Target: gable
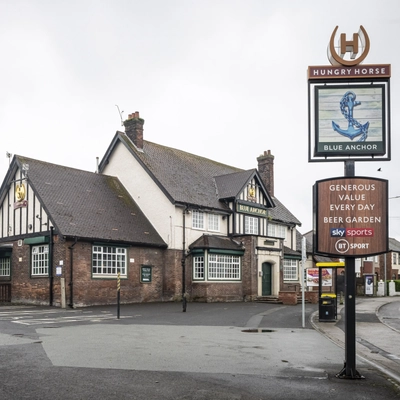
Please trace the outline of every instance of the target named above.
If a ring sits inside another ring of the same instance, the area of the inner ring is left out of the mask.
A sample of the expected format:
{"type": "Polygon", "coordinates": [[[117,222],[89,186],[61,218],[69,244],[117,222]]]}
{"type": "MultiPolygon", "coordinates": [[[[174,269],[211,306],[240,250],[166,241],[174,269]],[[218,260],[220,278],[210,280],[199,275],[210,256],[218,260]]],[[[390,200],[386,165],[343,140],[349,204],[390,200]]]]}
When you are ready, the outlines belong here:
{"type": "Polygon", "coordinates": [[[37,233],[48,232],[54,225],[36,193],[28,179],[29,169],[29,163],[22,164],[15,162],[10,166],[10,170],[1,188],[0,221],[0,239],[10,238],[16,236],[28,235],[37,233]]]}
{"type": "MultiPolygon", "coordinates": [[[[29,170],[25,179],[28,190],[27,204],[25,208],[14,212],[14,236],[30,234],[36,234],[54,227],[56,234],[68,237],[75,237],[92,240],[102,240],[162,247],[167,246],[117,178],[61,166],[18,156],[16,156],[15,166],[16,172],[14,176],[18,179],[22,164],[29,164],[29,170]],[[41,225],[37,226],[36,215],[40,215],[41,225]]],[[[13,180],[9,177],[11,185],[13,180]]]]}

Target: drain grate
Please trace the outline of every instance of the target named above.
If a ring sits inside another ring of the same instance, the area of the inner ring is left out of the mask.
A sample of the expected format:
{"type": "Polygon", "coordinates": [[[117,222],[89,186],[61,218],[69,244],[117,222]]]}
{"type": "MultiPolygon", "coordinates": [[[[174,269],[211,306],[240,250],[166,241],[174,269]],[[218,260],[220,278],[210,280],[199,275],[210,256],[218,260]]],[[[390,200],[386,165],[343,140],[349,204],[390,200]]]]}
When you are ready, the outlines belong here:
{"type": "Polygon", "coordinates": [[[247,333],[268,333],[275,332],[275,331],[270,329],[256,328],[251,328],[253,329],[248,329],[242,330],[242,332],[247,333]]]}

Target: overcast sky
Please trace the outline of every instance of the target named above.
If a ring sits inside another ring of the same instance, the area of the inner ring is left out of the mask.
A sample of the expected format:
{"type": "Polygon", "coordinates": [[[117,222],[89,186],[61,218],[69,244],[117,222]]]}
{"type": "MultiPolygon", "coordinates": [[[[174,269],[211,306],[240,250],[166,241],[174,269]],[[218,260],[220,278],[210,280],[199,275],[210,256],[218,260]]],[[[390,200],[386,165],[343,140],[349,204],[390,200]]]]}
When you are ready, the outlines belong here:
{"type": "MultiPolygon", "coordinates": [[[[270,149],[275,158],[275,195],[302,222],[301,233],[312,230],[312,185],[318,180],[344,175],[344,163],[308,163],[308,123],[307,68],[311,65],[329,65],[326,50],[333,30],[338,25],[338,33],[346,33],[348,40],[363,24],[372,44],[364,64],[391,64],[392,161],[356,162],[356,175],[389,179],[389,197],[400,196],[400,116],[397,112],[400,100],[399,44],[400,32],[400,2],[396,0],[313,1],[283,0],[0,0],[0,130],[1,134],[0,181],[4,179],[8,166],[6,152],[95,172],[97,157],[102,158],[116,131],[123,129],[116,105],[123,111],[123,119],[136,110],[145,119],[144,136],[146,140],[193,153],[230,165],[246,169],[257,168],[257,156],[270,149]]],[[[400,240],[400,198],[390,200],[390,236],[400,240]]]]}

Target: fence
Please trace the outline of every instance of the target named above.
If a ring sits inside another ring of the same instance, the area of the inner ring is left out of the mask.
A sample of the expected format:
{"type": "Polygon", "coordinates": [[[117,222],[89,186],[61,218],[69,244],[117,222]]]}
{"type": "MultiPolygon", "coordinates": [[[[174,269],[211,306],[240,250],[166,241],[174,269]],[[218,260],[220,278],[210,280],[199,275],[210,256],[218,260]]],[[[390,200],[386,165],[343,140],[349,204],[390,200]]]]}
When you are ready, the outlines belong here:
{"type": "Polygon", "coordinates": [[[9,302],[11,302],[11,282],[0,282],[0,303],[9,302]]]}

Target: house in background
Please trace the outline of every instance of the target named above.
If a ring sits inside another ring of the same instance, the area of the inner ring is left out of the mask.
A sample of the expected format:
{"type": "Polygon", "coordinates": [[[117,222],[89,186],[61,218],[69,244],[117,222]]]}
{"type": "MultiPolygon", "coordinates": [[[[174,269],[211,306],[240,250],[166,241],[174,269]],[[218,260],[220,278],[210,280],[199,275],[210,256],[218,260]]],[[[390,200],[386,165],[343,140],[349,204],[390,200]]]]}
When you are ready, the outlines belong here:
{"type": "Polygon", "coordinates": [[[361,277],[366,274],[375,274],[377,278],[377,281],[384,280],[399,279],[400,259],[400,242],[394,238],[389,238],[389,252],[381,255],[368,257],[363,259],[357,259],[356,268],[356,272],[359,271],[359,276],[361,277]]]}
{"type": "Polygon", "coordinates": [[[285,299],[287,293],[298,291],[301,253],[297,247],[296,233],[300,222],[274,195],[274,157],[269,150],[258,156],[258,169],[243,170],[182,151],[146,141],[143,136],[144,121],[136,111],[124,123],[126,132],[116,132],[95,174],[18,156],[14,157],[0,191],[0,287],[8,287],[12,302],[78,306],[116,303],[116,281],[120,278],[122,303],[180,300],[183,294],[189,301],[250,301],[264,296],[285,299]]]}

